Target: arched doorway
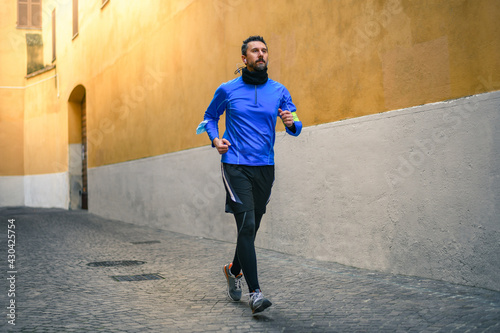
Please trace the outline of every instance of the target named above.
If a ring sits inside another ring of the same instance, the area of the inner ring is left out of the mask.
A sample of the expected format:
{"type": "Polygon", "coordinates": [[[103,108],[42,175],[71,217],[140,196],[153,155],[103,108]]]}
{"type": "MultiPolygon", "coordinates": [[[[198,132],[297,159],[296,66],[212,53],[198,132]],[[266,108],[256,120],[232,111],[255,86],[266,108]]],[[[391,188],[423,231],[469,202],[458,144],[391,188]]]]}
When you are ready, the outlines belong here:
{"type": "Polygon", "coordinates": [[[68,168],[69,176],[70,200],[69,209],[88,209],[88,194],[87,171],[87,154],[86,121],[86,90],[83,85],[79,85],[74,88],[69,97],[68,102],[68,141],[69,163],[68,168]]]}

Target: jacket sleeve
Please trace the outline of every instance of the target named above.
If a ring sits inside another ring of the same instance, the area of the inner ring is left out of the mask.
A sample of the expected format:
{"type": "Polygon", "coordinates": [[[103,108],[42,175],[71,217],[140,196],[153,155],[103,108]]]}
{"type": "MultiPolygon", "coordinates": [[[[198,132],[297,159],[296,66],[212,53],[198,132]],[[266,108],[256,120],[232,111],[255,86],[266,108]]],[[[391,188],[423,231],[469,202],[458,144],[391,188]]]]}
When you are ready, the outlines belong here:
{"type": "Polygon", "coordinates": [[[292,132],[289,128],[285,126],[286,128],[286,132],[291,135],[293,136],[297,136],[301,133],[302,127],[302,123],[299,119],[296,112],[296,107],[292,101],[291,95],[290,94],[286,88],[284,88],[283,95],[280,105],[281,110],[287,110],[291,112],[293,116],[295,128],[295,132],[292,132]]]}
{"type": "Polygon", "coordinates": [[[213,139],[219,136],[218,123],[221,115],[223,114],[226,108],[227,102],[227,95],[221,84],[216,91],[212,100],[204,114],[204,120],[207,121],[205,127],[210,140],[213,146],[213,139]]]}

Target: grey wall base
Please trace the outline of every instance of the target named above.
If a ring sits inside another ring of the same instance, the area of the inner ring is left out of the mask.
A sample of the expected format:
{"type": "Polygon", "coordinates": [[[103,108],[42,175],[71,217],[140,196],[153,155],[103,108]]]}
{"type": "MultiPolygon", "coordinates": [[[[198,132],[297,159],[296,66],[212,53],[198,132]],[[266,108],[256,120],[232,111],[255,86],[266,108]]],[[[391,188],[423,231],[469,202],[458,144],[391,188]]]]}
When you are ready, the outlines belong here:
{"type": "MultiPolygon", "coordinates": [[[[257,246],[297,255],[392,273],[418,276],[500,290],[500,91],[470,97],[305,128],[297,139],[278,132],[276,140],[276,180],[271,200],[256,242],[257,246]]],[[[151,158],[89,169],[89,208],[91,212],[107,217],[193,235],[235,242],[236,233],[233,217],[223,212],[225,195],[220,175],[220,156],[209,146],[151,158]]],[[[232,253],[221,254],[221,264],[232,259],[232,253]]]]}

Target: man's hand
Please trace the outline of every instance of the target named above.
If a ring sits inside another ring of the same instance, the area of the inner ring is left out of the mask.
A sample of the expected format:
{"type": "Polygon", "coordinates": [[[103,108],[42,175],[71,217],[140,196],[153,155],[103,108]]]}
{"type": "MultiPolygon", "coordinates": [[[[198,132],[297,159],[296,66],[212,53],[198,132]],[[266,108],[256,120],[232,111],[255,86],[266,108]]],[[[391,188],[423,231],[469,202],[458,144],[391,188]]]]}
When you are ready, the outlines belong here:
{"type": "Polygon", "coordinates": [[[291,112],[287,110],[283,111],[280,107],[279,110],[278,108],[279,114],[285,126],[289,127],[289,128],[293,126],[294,124],[293,116],[291,112]]]}
{"type": "Polygon", "coordinates": [[[226,153],[228,150],[229,146],[231,146],[230,142],[226,139],[224,139],[214,138],[213,143],[216,148],[221,155],[226,153]]]}

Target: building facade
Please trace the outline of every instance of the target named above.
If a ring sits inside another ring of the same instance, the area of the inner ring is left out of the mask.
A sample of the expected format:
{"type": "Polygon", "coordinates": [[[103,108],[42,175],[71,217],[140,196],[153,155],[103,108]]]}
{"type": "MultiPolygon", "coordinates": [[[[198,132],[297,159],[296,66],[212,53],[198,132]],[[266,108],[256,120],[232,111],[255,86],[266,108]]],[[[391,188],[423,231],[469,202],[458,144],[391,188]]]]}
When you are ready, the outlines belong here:
{"type": "Polygon", "coordinates": [[[364,268],[428,277],[499,290],[500,254],[500,111],[500,2],[493,0],[412,1],[406,0],[274,1],[249,3],[239,0],[157,0],[137,1],[99,0],[0,0],[0,206],[24,206],[88,209],[90,213],[189,234],[231,241],[235,234],[232,218],[223,213],[224,190],[219,176],[219,156],[210,146],[206,136],[195,136],[195,130],[218,85],[235,77],[234,70],[241,65],[240,48],[242,40],[254,33],[265,36],[270,52],[269,76],[288,87],[305,128],[299,138],[286,137],[279,124],[276,147],[277,173],[272,199],[257,242],[261,247],[364,268]]]}

